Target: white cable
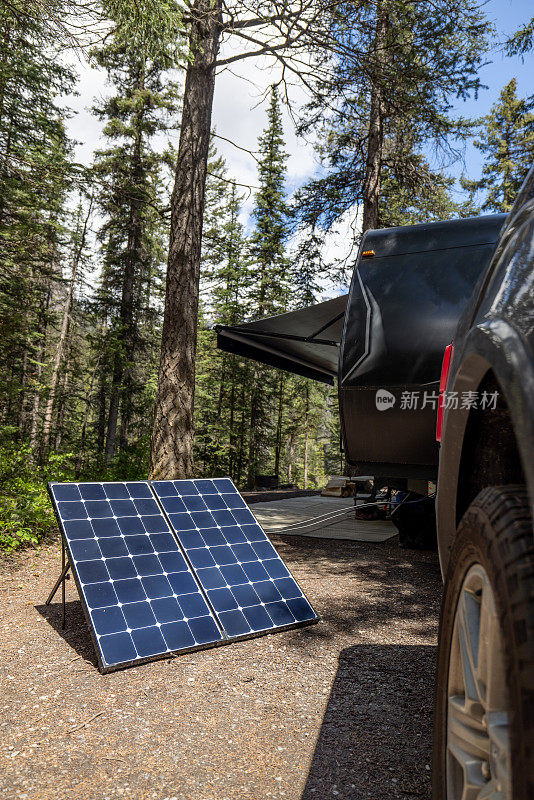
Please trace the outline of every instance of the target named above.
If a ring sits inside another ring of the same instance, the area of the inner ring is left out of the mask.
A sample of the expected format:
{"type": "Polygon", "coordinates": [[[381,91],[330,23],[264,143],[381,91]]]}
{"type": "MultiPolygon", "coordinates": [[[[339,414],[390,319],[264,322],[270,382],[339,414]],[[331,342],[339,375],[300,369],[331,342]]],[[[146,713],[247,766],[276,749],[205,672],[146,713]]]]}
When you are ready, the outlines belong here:
{"type": "MultiPolygon", "coordinates": [[[[392,500],[377,500],[377,501],[358,505],[354,505],[332,512],[298,522],[281,529],[273,529],[268,532],[276,535],[286,532],[291,532],[295,530],[305,529],[313,526],[319,523],[326,523],[342,514],[345,514],[368,507],[374,507],[385,504],[390,505],[394,504],[392,500]]],[[[430,496],[420,498],[416,500],[407,501],[406,499],[397,505],[407,505],[421,502],[425,499],[433,499],[436,495],[428,495],[430,496]]],[[[391,515],[397,510],[395,508],[391,515]]]]}

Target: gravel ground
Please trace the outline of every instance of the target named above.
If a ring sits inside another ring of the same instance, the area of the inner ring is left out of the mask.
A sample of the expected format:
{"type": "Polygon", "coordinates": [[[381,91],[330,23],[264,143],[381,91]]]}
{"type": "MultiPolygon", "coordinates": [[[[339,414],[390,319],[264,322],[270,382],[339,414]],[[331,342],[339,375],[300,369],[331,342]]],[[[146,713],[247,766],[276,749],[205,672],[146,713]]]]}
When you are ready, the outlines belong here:
{"type": "Polygon", "coordinates": [[[72,580],[68,585],[67,628],[61,632],[60,604],[41,605],[60,570],[59,546],[54,544],[7,559],[0,566],[0,678],[2,686],[0,728],[1,752],[0,789],[3,799],[37,800],[130,798],[137,800],[258,800],[283,797],[289,800],[429,798],[430,792],[432,688],[441,580],[435,554],[400,550],[396,540],[376,545],[273,536],[273,542],[323,618],[318,625],[209,650],[102,676],[97,670],[93,648],[72,580]]]}

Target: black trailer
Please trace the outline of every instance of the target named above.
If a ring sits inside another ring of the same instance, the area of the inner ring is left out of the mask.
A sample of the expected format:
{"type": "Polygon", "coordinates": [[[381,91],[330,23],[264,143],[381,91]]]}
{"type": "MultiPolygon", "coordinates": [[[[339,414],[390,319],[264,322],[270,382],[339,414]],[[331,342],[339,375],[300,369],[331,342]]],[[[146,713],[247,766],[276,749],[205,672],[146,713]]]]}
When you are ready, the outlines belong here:
{"type": "Polygon", "coordinates": [[[217,326],[218,348],[330,384],[337,378],[344,444],[347,460],[365,474],[431,480],[437,478],[438,448],[435,438],[438,388],[443,352],[451,340],[461,314],[491,258],[506,215],[493,215],[366,232],[362,239],[349,294],[307,308],[234,326],[217,326]]]}

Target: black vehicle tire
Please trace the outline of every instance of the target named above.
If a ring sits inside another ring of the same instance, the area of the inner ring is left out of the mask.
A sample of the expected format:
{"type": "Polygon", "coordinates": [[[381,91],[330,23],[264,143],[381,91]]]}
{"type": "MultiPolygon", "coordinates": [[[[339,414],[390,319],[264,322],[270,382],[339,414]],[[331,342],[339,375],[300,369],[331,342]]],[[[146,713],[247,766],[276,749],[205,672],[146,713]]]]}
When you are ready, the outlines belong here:
{"type": "Polygon", "coordinates": [[[534,796],[534,538],[526,490],[521,485],[485,488],[469,507],[459,525],[446,576],[441,611],[438,658],[434,731],[433,800],[487,797],[509,800],[532,800],[534,796]]]}

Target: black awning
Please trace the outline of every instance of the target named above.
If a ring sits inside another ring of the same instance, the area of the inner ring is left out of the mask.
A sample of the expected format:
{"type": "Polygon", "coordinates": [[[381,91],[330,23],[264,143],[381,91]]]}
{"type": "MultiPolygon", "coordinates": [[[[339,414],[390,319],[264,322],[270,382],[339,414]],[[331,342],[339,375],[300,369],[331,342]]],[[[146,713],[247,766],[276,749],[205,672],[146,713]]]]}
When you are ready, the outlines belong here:
{"type": "Polygon", "coordinates": [[[272,366],[332,385],[337,374],[339,348],[347,299],[347,294],[328,301],[295,311],[234,326],[216,325],[218,349],[253,359],[272,366]]]}

